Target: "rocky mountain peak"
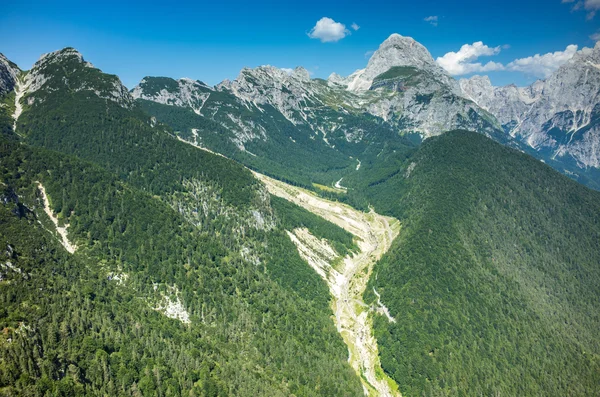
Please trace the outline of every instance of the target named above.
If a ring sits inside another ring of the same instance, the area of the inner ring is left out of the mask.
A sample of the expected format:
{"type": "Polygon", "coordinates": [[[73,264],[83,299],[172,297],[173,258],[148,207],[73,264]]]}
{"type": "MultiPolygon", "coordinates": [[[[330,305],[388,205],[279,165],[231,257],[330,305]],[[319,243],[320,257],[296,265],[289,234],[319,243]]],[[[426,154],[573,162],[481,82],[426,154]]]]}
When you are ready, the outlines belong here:
{"type": "Polygon", "coordinates": [[[493,87],[491,81],[487,75],[483,76],[479,75],[475,75],[470,78],[466,79],[464,78],[459,81],[461,88],[466,95],[470,98],[475,91],[489,91],[493,90],[493,87]]]}
{"type": "Polygon", "coordinates": [[[380,46],[378,50],[371,56],[366,69],[367,75],[374,74],[374,77],[388,70],[394,66],[411,66],[421,69],[430,67],[436,63],[428,50],[421,44],[411,37],[407,37],[394,33],[387,38],[380,46]]]}
{"type": "Polygon", "coordinates": [[[133,106],[134,101],[126,88],[117,76],[104,73],[85,60],[80,52],[70,46],[63,49],[42,55],[25,77],[23,83],[24,96],[27,96],[27,100],[30,105],[39,100],[43,101],[45,95],[56,92],[65,91],[73,93],[83,91],[90,92],[102,99],[107,99],[127,108],[133,106]]]}
{"type": "Polygon", "coordinates": [[[337,73],[333,72],[335,73],[331,73],[327,79],[328,83],[333,84],[345,85],[345,79],[337,73]]]}
{"type": "Polygon", "coordinates": [[[54,63],[73,61],[84,64],[87,67],[95,67],[90,63],[85,61],[81,53],[74,48],[70,47],[66,47],[66,48],[48,53],[42,55],[34,65],[32,70],[38,68],[43,68],[48,65],[54,63]]]}
{"type": "MultiPolygon", "coordinates": [[[[279,68],[269,65],[264,65],[254,68],[244,67],[234,82],[239,82],[244,81],[250,84],[257,85],[265,85],[270,86],[282,84],[290,84],[292,79],[293,80],[304,82],[310,81],[310,73],[303,67],[299,66],[293,69],[285,69],[279,68]]],[[[222,84],[227,82],[225,80],[222,84]]],[[[229,82],[230,85],[233,82],[229,82]]]]}
{"type": "Polygon", "coordinates": [[[310,74],[304,67],[298,66],[293,70],[291,75],[300,80],[305,81],[309,81],[310,79],[310,74]]]}
{"type": "MultiPolygon", "coordinates": [[[[426,70],[450,88],[454,93],[459,94],[460,90],[457,82],[446,73],[435,61],[427,49],[421,44],[411,37],[407,37],[394,33],[387,38],[379,47],[371,57],[365,69],[359,70],[346,78],[343,83],[351,91],[364,91],[370,88],[375,78],[393,67],[413,67],[420,70],[426,70]]],[[[340,84],[339,79],[336,83],[340,84]]]]}
{"type": "Polygon", "coordinates": [[[595,44],[594,48],[588,48],[586,47],[577,52],[570,61],[562,67],[575,64],[583,64],[586,66],[592,66],[599,70],[600,70],[600,41],[595,44]]]}

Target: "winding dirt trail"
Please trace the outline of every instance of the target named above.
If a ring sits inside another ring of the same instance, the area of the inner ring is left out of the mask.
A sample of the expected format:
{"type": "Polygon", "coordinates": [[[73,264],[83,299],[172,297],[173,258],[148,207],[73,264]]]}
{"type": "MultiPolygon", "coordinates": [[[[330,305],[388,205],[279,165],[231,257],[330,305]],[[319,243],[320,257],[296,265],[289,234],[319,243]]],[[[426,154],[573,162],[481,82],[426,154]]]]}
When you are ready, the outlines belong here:
{"type": "Polygon", "coordinates": [[[362,298],[375,263],[390,247],[393,240],[400,232],[400,224],[398,220],[380,215],[372,211],[365,213],[343,204],[322,199],[308,191],[254,172],[254,175],[266,185],[270,193],[288,200],[341,227],[356,236],[360,252],[347,256],[334,268],[332,264],[335,256],[330,253],[326,241],[320,241],[305,229],[297,229],[288,234],[298,248],[300,254],[327,283],[333,298],[332,305],[336,325],[349,349],[349,362],[360,377],[366,396],[396,397],[401,395],[395,382],[385,374],[381,368],[377,347],[377,343],[372,331],[372,317],[376,312],[387,316],[390,321],[395,321],[379,300],[377,307],[371,308],[364,302],[362,298]]]}

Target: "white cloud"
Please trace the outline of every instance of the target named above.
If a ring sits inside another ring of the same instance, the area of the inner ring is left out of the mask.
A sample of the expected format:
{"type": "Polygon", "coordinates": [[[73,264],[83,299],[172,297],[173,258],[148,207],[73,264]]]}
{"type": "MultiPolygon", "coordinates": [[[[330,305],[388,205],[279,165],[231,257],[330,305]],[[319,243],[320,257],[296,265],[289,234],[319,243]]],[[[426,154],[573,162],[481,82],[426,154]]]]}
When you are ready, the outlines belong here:
{"type": "Polygon", "coordinates": [[[351,28],[356,31],[360,29],[360,26],[354,22],[351,24],[351,28]]]}
{"type": "Polygon", "coordinates": [[[322,17],[316,24],[308,33],[309,38],[318,39],[323,43],[328,42],[337,42],[345,37],[350,34],[350,31],[346,28],[344,24],[337,22],[332,19],[327,17],[322,17]]]}
{"type": "Polygon", "coordinates": [[[496,55],[501,51],[501,47],[489,47],[480,41],[472,44],[464,44],[458,52],[450,52],[441,57],[438,57],[436,61],[438,64],[452,75],[462,75],[477,72],[486,72],[505,69],[502,64],[491,61],[485,64],[475,62],[479,57],[496,55]]]}
{"type": "Polygon", "coordinates": [[[368,50],[370,51],[366,51],[364,55],[365,58],[369,58],[373,55],[375,51],[373,50],[368,50]]]}
{"type": "MultiPolygon", "coordinates": [[[[507,45],[495,47],[489,47],[480,41],[472,44],[464,44],[458,52],[450,52],[441,57],[436,58],[436,62],[451,75],[461,75],[480,72],[503,71],[508,71],[521,72],[538,77],[544,78],[548,77],[561,66],[572,58],[578,50],[578,46],[573,44],[567,46],[565,50],[548,53],[542,55],[538,54],[531,56],[514,60],[506,65],[496,62],[491,61],[485,64],[475,62],[480,56],[491,56],[499,54],[501,50],[511,48],[507,45]]],[[[595,40],[600,40],[600,31],[589,37],[595,40]]]]}
{"type": "Polygon", "coordinates": [[[283,71],[289,75],[291,75],[293,73],[293,69],[291,68],[279,68],[283,71]]]}
{"type": "Polygon", "coordinates": [[[424,17],[424,21],[428,22],[432,25],[434,26],[438,26],[439,17],[437,16],[429,16],[425,18],[424,17]]]}
{"type": "Polygon", "coordinates": [[[512,71],[519,71],[539,77],[548,77],[562,65],[572,58],[577,51],[578,47],[577,45],[568,45],[564,51],[558,51],[542,55],[538,54],[528,57],[515,60],[506,65],[506,69],[512,71]]]}
{"type": "Polygon", "coordinates": [[[562,0],[562,3],[575,3],[572,8],[573,11],[578,11],[576,10],[584,9],[588,12],[587,15],[587,19],[589,20],[593,19],[596,14],[600,9],[600,0],[580,0],[576,2],[573,0],[562,0]]]}
{"type": "Polygon", "coordinates": [[[595,33],[589,36],[590,38],[591,39],[596,42],[596,41],[600,41],[600,30],[595,33]]]}
{"type": "MultiPolygon", "coordinates": [[[[441,57],[437,58],[436,62],[452,75],[461,75],[480,72],[503,71],[501,70],[510,71],[521,72],[535,76],[544,78],[548,77],[562,65],[572,58],[577,51],[578,45],[568,45],[564,51],[559,51],[548,53],[542,55],[538,54],[528,57],[517,59],[505,65],[491,61],[485,64],[475,62],[480,56],[490,56],[497,55],[503,49],[509,48],[509,46],[488,47],[480,41],[472,44],[464,44],[458,52],[450,52],[441,57]]],[[[593,36],[600,38],[600,32],[593,36]]]]}

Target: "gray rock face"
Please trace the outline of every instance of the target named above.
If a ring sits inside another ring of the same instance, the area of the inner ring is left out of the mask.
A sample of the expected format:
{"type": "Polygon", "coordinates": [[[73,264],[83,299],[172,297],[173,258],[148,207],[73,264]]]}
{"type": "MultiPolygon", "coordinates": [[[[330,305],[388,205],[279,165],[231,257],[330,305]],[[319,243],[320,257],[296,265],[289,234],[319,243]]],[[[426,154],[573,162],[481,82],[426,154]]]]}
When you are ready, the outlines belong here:
{"type": "Polygon", "coordinates": [[[480,106],[496,116],[510,134],[538,151],[551,151],[553,159],[572,157],[580,168],[594,167],[600,169],[600,155],[598,143],[600,139],[600,41],[593,49],[585,48],[578,52],[572,59],[562,66],[545,81],[539,81],[526,88],[518,88],[514,86],[500,87],[492,87],[487,78],[476,76],[468,80],[461,80],[461,87],[464,93],[480,106]]]}
{"type": "MultiPolygon", "coordinates": [[[[413,67],[417,69],[425,71],[434,76],[444,84],[455,94],[460,94],[460,89],[456,81],[447,74],[435,61],[427,49],[421,44],[410,37],[405,37],[398,34],[392,34],[389,38],[384,41],[371,57],[365,69],[356,71],[341,82],[351,91],[364,91],[370,89],[374,79],[378,76],[394,67],[413,67]]],[[[334,81],[337,76],[330,76],[334,81]]]]}
{"type": "MultiPolygon", "coordinates": [[[[493,87],[490,80],[487,76],[474,76],[469,79],[461,79],[459,83],[464,95],[482,108],[493,114],[502,125],[508,128],[516,123],[520,123],[532,105],[539,97],[541,90],[537,91],[532,88],[519,88],[514,85],[510,85],[503,87],[493,87]]],[[[535,88],[543,87],[544,83],[540,81],[535,88]]]]}
{"type": "Polygon", "coordinates": [[[13,91],[17,81],[17,79],[21,71],[18,67],[7,59],[4,55],[0,53],[0,96],[3,96],[12,91],[13,91]]]}
{"type": "Polygon", "coordinates": [[[328,80],[331,86],[345,88],[357,97],[352,103],[360,110],[382,118],[403,132],[417,132],[425,138],[440,134],[446,131],[459,128],[477,130],[490,135],[499,134],[500,126],[490,114],[476,105],[469,99],[465,97],[457,81],[438,65],[425,47],[411,38],[393,34],[383,43],[370,59],[366,68],[358,71],[345,78],[335,74],[331,75],[328,80]]]}
{"type": "Polygon", "coordinates": [[[209,96],[212,89],[203,83],[192,79],[184,78],[174,81],[170,79],[163,79],[163,85],[161,85],[150,78],[146,77],[130,92],[134,99],[143,99],[169,105],[191,108],[196,114],[200,114],[201,110],[209,96]]]}
{"type": "MultiPolygon", "coordinates": [[[[222,82],[217,88],[228,91],[243,100],[258,105],[268,104],[274,107],[293,123],[309,125],[313,131],[323,134],[343,128],[343,120],[348,113],[359,115],[366,113],[383,119],[390,127],[404,132],[419,133],[425,138],[443,133],[448,130],[462,128],[481,131],[490,135],[501,133],[501,128],[493,116],[464,97],[458,82],[446,73],[434,60],[425,47],[411,38],[393,34],[381,44],[380,48],[374,53],[365,69],[359,70],[346,78],[333,73],[325,83],[320,80],[312,80],[304,68],[296,68],[292,73],[269,66],[264,66],[254,69],[244,69],[235,80],[222,82]],[[332,112],[340,113],[338,121],[330,116],[332,112]]],[[[354,141],[360,140],[361,133],[346,131],[345,135],[354,141]]]]}
{"type": "MultiPolygon", "coordinates": [[[[220,87],[214,88],[208,86],[202,82],[184,78],[177,80],[164,77],[146,77],[130,92],[135,99],[141,99],[155,102],[165,105],[181,107],[190,109],[199,116],[207,119],[215,123],[212,127],[218,126],[228,135],[228,139],[241,151],[246,151],[245,146],[247,142],[266,139],[266,131],[261,113],[257,106],[246,99],[241,99],[231,94],[227,88],[220,87]]],[[[202,144],[198,139],[198,132],[202,129],[191,125],[194,144],[202,144]]]]}
{"type": "Polygon", "coordinates": [[[242,100],[259,106],[267,104],[272,106],[294,124],[306,122],[307,118],[303,111],[309,102],[317,101],[318,88],[312,83],[308,71],[301,67],[294,68],[291,72],[266,65],[254,69],[244,68],[236,79],[232,81],[226,80],[215,87],[221,91],[228,91],[242,100]]]}

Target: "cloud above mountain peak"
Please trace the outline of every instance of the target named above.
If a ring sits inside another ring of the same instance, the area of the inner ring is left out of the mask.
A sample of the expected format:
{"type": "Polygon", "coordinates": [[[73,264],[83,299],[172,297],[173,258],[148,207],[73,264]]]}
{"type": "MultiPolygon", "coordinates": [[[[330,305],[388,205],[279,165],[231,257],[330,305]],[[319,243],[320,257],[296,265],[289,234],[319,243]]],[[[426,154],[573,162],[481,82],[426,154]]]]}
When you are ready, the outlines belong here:
{"type": "Polygon", "coordinates": [[[448,52],[443,56],[437,58],[436,62],[452,75],[461,75],[478,72],[485,72],[503,69],[503,65],[492,61],[485,64],[475,62],[479,57],[496,55],[501,52],[501,47],[489,47],[480,41],[472,44],[464,44],[458,52],[448,52]]]}
{"type": "Polygon", "coordinates": [[[456,52],[448,52],[444,56],[436,58],[436,62],[450,74],[455,76],[476,73],[498,71],[506,71],[521,72],[541,78],[546,78],[574,56],[578,49],[578,46],[573,44],[566,47],[564,51],[557,51],[544,54],[536,54],[532,56],[516,59],[507,64],[491,61],[486,63],[476,62],[480,57],[487,56],[494,56],[499,54],[501,50],[511,48],[507,45],[494,47],[489,47],[480,41],[472,44],[465,44],[456,52]]]}
{"type": "MultiPolygon", "coordinates": [[[[348,35],[350,35],[350,31],[346,27],[344,24],[337,22],[332,19],[327,17],[322,17],[316,24],[308,33],[309,38],[318,39],[323,43],[330,42],[336,42],[342,39],[348,35]]],[[[358,25],[352,24],[357,26],[358,29],[358,25]]]]}

